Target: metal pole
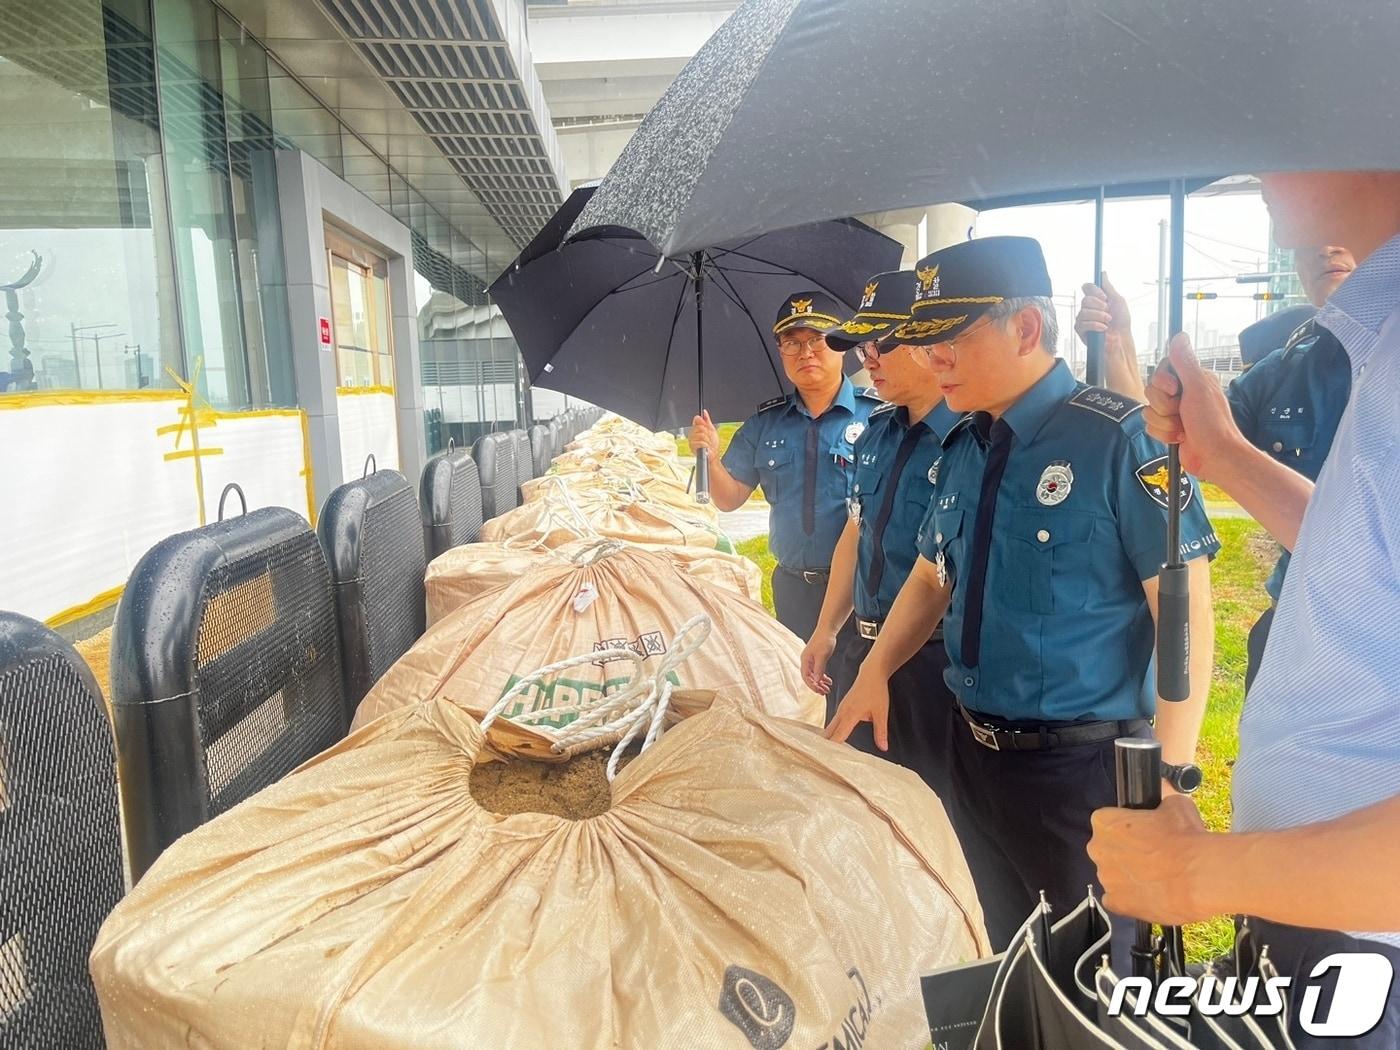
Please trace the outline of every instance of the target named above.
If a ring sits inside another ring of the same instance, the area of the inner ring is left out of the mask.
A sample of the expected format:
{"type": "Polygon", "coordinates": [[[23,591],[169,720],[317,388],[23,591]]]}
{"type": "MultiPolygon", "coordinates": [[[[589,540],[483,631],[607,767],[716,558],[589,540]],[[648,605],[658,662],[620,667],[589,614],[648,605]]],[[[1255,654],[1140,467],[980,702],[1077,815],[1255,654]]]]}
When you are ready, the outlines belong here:
{"type": "MultiPolygon", "coordinates": [[[[1086,382],[1092,386],[1102,386],[1104,379],[1104,358],[1106,334],[1094,332],[1087,335],[1086,382]]],[[[1103,249],[1105,192],[1103,186],[1098,186],[1095,198],[1094,269],[1093,283],[1102,287],[1103,277],[1103,249]]]]}
{"type": "Polygon", "coordinates": [[[1167,220],[1159,220],[1159,262],[1157,319],[1158,323],[1158,335],[1156,351],[1156,361],[1160,361],[1165,355],[1166,347],[1169,341],[1167,302],[1168,297],[1169,241],[1169,225],[1167,220]]]}
{"type": "MultiPolygon", "coordinates": [[[[1168,445],[1166,560],[1158,575],[1159,603],[1157,629],[1157,693],[1165,701],[1185,701],[1190,694],[1189,588],[1187,570],[1180,553],[1180,529],[1182,473],[1178,445],[1168,445]]],[[[1184,237],[1185,181],[1178,179],[1171,182],[1171,259],[1168,306],[1169,332],[1175,333],[1181,330],[1184,275],[1184,237]]]]}
{"type": "Polygon", "coordinates": [[[73,352],[73,358],[75,366],[75,385],[79,390],[82,387],[80,358],[78,342],[77,327],[75,322],[70,322],[70,331],[72,340],[73,352]]]}
{"type": "MultiPolygon", "coordinates": [[[[704,395],[703,309],[704,303],[703,252],[694,252],[691,256],[695,294],[696,315],[697,395],[700,414],[704,412],[704,395]]],[[[709,479],[709,449],[701,448],[696,453],[695,498],[697,503],[706,504],[711,502],[709,479]]]]}

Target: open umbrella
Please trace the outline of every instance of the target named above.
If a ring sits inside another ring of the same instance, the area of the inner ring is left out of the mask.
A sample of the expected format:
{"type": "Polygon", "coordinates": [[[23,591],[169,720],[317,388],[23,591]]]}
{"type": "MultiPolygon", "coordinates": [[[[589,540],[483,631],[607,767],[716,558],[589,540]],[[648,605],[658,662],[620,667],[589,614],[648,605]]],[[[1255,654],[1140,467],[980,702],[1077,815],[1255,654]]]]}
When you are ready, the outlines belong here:
{"type": "Polygon", "coordinates": [[[1400,113],[1393,103],[1400,24],[1390,0],[1321,4],[1311,0],[1255,0],[1247,4],[1184,0],[1161,6],[1134,0],[866,0],[747,0],[707,41],[644,120],[579,220],[579,227],[629,224],[674,258],[715,243],[833,216],[1075,188],[1091,200],[1099,186],[1236,172],[1398,166],[1400,113]]]}
{"type": "MultiPolygon", "coordinates": [[[[550,222],[490,288],[519,345],[533,383],[586,399],[656,430],[686,425],[701,406],[721,421],[747,418],[760,402],[789,390],[770,330],[780,305],[794,292],[818,289],[854,310],[868,276],[899,267],[901,244],[856,220],[837,219],[695,249],[678,258],[665,257],[639,233],[621,226],[594,228],[567,239],[564,234],[595,191],[591,187],[575,190],[550,222]]],[[[697,462],[698,492],[705,492],[703,456],[697,462]]]]}

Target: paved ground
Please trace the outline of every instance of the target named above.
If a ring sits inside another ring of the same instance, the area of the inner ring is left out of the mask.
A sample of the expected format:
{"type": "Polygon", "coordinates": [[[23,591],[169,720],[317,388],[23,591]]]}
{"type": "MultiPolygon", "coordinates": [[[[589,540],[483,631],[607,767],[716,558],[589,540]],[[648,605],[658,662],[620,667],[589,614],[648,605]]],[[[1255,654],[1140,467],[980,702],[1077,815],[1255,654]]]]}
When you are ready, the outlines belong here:
{"type": "Polygon", "coordinates": [[[760,535],[768,534],[769,528],[769,509],[766,503],[748,503],[736,511],[719,513],[720,527],[730,538],[736,544],[760,535]]]}

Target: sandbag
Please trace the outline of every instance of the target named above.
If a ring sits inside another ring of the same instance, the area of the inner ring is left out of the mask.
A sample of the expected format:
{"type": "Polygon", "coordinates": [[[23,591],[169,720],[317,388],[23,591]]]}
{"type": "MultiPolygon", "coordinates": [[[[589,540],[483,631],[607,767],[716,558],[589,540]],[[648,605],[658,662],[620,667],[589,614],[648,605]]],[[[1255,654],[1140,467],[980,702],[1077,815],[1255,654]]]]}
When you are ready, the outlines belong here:
{"type": "Polygon", "coordinates": [[[637,544],[696,546],[734,553],[733,544],[707,513],[678,508],[648,498],[639,490],[625,495],[569,490],[567,494],[556,494],[534,500],[485,522],[480,533],[480,541],[556,547],[583,538],[609,538],[637,544]]]}
{"type": "MultiPolygon", "coordinates": [[[[809,690],[800,674],[801,641],[755,602],[696,577],[665,556],[644,548],[629,546],[611,551],[588,564],[546,560],[505,588],[492,590],[442,617],[391,667],[362,700],[353,722],[356,729],[389,711],[439,697],[450,698],[480,718],[513,685],[519,670],[543,667],[581,652],[598,651],[617,642],[655,662],[664,659],[682,625],[697,615],[707,615],[715,626],[707,645],[675,668],[676,687],[721,690],[770,714],[821,726],[825,717],[825,699],[809,690]]],[[[603,654],[597,662],[577,669],[547,688],[560,703],[608,693],[626,679],[621,669],[603,654]]]]}
{"type": "Polygon", "coordinates": [[[561,488],[575,501],[590,499],[604,499],[614,503],[642,499],[662,504],[687,516],[719,528],[719,512],[713,503],[697,503],[693,493],[681,482],[651,475],[620,474],[609,468],[571,470],[565,473],[544,475],[521,484],[522,503],[563,499],[561,488]]]}
{"type": "Polygon", "coordinates": [[[591,443],[580,445],[576,444],[553,459],[549,473],[563,473],[604,469],[636,478],[651,476],[663,478],[684,485],[689,477],[689,468],[680,464],[675,458],[656,454],[643,449],[622,445],[601,446],[591,443]]]}
{"type": "MultiPolygon", "coordinates": [[[[572,562],[585,560],[599,552],[600,541],[577,541],[553,550],[541,547],[525,548],[510,544],[480,543],[459,546],[442,553],[428,565],[426,575],[427,625],[432,626],[447,614],[482,595],[511,583],[543,562],[554,561],[572,562]]],[[[756,602],[761,602],[762,577],[757,565],[745,557],[700,547],[656,546],[650,548],[676,564],[682,571],[708,583],[727,588],[756,602]]]]}
{"type": "Polygon", "coordinates": [[[617,1050],[742,1050],[834,1046],[910,1050],[928,1046],[928,1031],[917,975],[989,953],[970,877],[936,796],[905,770],[723,697],[681,723],[618,774],[607,813],[581,822],[535,812],[497,817],[473,801],[468,782],[483,748],[483,731],[463,709],[444,701],[411,706],[372,723],[283,780],[173,843],[108,918],[90,960],[111,1050],[291,1048],[298,1050],[617,1050]]]}

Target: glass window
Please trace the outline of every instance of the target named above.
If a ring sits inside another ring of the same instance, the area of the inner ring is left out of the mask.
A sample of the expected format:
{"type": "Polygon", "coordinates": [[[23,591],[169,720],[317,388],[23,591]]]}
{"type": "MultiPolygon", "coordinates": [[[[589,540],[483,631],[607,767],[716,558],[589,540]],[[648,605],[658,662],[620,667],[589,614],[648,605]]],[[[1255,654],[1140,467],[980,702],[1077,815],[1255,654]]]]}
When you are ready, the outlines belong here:
{"type": "Polygon", "coordinates": [[[107,0],[84,4],[0,3],[0,185],[0,315],[8,315],[0,329],[0,392],[64,389],[113,390],[171,386],[165,367],[182,370],[159,139],[151,24],[142,0],[107,0]]]}
{"type": "Polygon", "coordinates": [[[328,249],[333,328],[338,367],[338,386],[345,387],[394,387],[392,335],[387,263],[380,257],[339,232],[328,228],[325,233],[328,249]]]}
{"type": "Polygon", "coordinates": [[[344,176],[341,129],[338,121],[275,60],[268,60],[269,94],[279,145],[285,148],[299,148],[314,157],[338,175],[344,176]]]}
{"type": "Polygon", "coordinates": [[[214,8],[198,0],[155,0],[159,94],[161,100],[171,216],[185,350],[201,396],[216,406],[242,408],[254,403],[253,382],[244,348],[244,298],[239,284],[237,243],[222,82],[221,49],[214,8]]]}

